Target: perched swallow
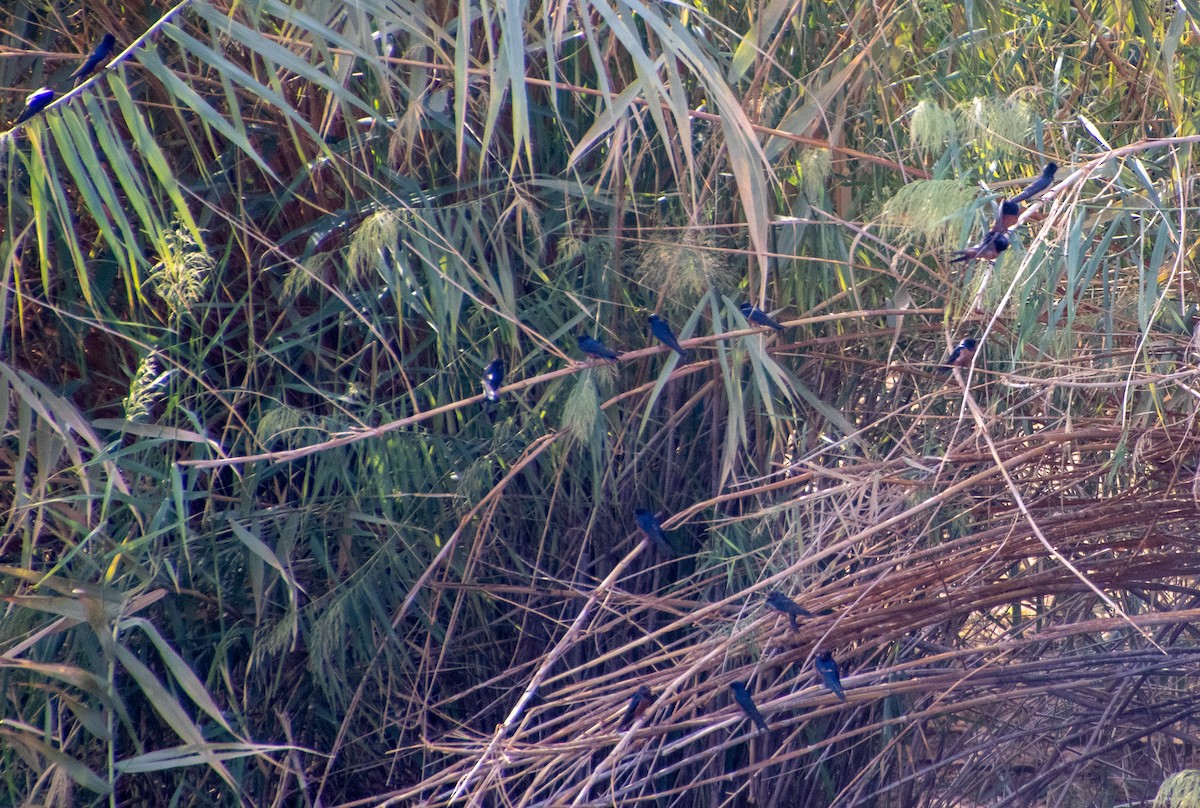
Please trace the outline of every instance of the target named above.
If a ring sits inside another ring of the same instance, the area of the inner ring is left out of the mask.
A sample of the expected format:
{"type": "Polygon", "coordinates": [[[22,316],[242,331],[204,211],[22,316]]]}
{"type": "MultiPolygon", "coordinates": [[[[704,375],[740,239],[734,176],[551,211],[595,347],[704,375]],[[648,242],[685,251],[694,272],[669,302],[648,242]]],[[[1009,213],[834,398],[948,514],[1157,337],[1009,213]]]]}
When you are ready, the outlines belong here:
{"type": "Polygon", "coordinates": [[[649,327],[653,336],[680,355],[682,362],[689,362],[691,357],[690,352],[682,348],[667,321],[657,314],[650,314],[649,319],[649,327]]]}
{"type": "Polygon", "coordinates": [[[943,367],[948,369],[954,367],[969,367],[975,355],[977,348],[977,341],[972,338],[965,338],[953,349],[943,367]]]}
{"type": "Polygon", "coordinates": [[[1010,201],[1017,203],[1025,201],[1046,190],[1052,183],[1058,167],[1055,163],[1049,162],[1043,169],[1040,175],[1025,188],[1026,189],[1010,201]]]}
{"type": "Polygon", "coordinates": [[[106,33],[87,58],[69,78],[77,79],[77,84],[88,76],[107,58],[111,55],[116,41],[114,36],[110,33],[106,33]]]}
{"type": "Polygon", "coordinates": [[[494,358],[485,368],[482,379],[485,401],[496,402],[500,399],[499,389],[502,384],[505,371],[505,364],[501,358],[494,358]]]}
{"type": "Polygon", "coordinates": [[[585,354],[592,357],[612,361],[617,360],[620,354],[608,348],[604,344],[592,337],[582,333],[577,336],[577,343],[580,350],[585,354]]]}
{"type": "Polygon", "coordinates": [[[47,87],[43,87],[27,96],[25,108],[13,124],[13,127],[31,118],[47,107],[55,99],[55,92],[47,87]]]}
{"type": "Polygon", "coordinates": [[[974,247],[954,253],[950,263],[979,259],[995,261],[999,254],[1008,248],[1010,243],[1008,237],[1003,233],[990,231],[983,240],[974,247]]]}
{"type": "Polygon", "coordinates": [[[734,681],[730,686],[734,694],[734,697],[740,707],[751,721],[764,731],[769,731],[769,727],[765,720],[754,703],[752,698],[745,685],[741,682],[734,681]]]}
{"type": "Polygon", "coordinates": [[[771,318],[762,310],[747,302],[741,304],[740,311],[749,323],[756,325],[769,327],[780,332],[784,330],[783,326],[771,318]]]}
{"type": "Polygon", "coordinates": [[[647,685],[641,685],[635,692],[631,698],[627,709],[619,725],[619,729],[625,730],[638,718],[645,713],[655,700],[652,690],[647,685]]]}
{"type": "Polygon", "coordinates": [[[1010,200],[1003,200],[1000,204],[997,219],[991,229],[991,233],[1003,234],[1012,228],[1016,226],[1020,215],[1022,211],[1021,205],[1017,202],[1010,200]]]}
{"type": "Polygon", "coordinates": [[[637,524],[646,537],[651,541],[659,552],[668,557],[674,557],[675,553],[668,541],[664,530],[658,518],[649,510],[642,508],[637,508],[634,513],[637,524]]]}
{"type": "Polygon", "coordinates": [[[843,702],[847,702],[841,683],[839,668],[830,651],[822,651],[816,657],[814,665],[826,687],[830,690],[843,702]]]}
{"type": "Polygon", "coordinates": [[[813,617],[812,613],[802,607],[793,600],[779,591],[771,591],[766,597],[766,604],[776,610],[789,616],[793,630],[799,631],[797,617],[813,617]]]}

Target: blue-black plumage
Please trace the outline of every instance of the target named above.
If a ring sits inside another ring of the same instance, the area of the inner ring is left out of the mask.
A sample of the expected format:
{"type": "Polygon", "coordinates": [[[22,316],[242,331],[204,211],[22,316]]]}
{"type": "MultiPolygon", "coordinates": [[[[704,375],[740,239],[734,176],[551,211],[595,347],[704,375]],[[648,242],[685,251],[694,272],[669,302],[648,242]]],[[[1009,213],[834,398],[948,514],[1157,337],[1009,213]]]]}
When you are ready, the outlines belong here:
{"type": "Polygon", "coordinates": [[[644,508],[637,508],[634,513],[636,522],[639,528],[654,545],[659,552],[667,557],[672,557],[676,554],[668,542],[666,534],[659,519],[650,511],[644,508]]]}
{"type": "Polygon", "coordinates": [[[780,612],[789,616],[793,630],[799,631],[797,617],[812,617],[812,613],[802,607],[789,597],[778,591],[771,591],[766,597],[767,605],[780,612]]]}
{"type": "Polygon", "coordinates": [[[769,726],[757,708],[750,694],[743,682],[736,681],[731,683],[730,687],[733,692],[735,700],[750,720],[764,731],[769,731],[769,726]]]}
{"type": "Polygon", "coordinates": [[[690,362],[691,354],[681,346],[667,321],[657,314],[650,314],[649,319],[649,327],[653,336],[680,355],[683,362],[690,362]]]}
{"type": "Polygon", "coordinates": [[[820,675],[825,686],[831,691],[843,702],[847,701],[842,687],[838,665],[829,651],[822,651],[817,656],[814,662],[814,666],[820,675]]]}
{"type": "Polygon", "coordinates": [[[52,103],[56,96],[55,92],[47,87],[42,87],[26,97],[26,107],[14,122],[14,126],[24,122],[39,113],[52,103]]]}
{"type": "Polygon", "coordinates": [[[491,402],[499,401],[500,397],[499,390],[503,382],[505,370],[505,364],[501,358],[494,358],[485,368],[482,381],[485,399],[491,402]]]}
{"type": "Polygon", "coordinates": [[[741,312],[748,322],[754,325],[763,326],[782,332],[784,328],[782,325],[774,320],[762,310],[745,301],[740,307],[741,312]]]}
{"type": "Polygon", "coordinates": [[[585,354],[592,357],[612,361],[616,361],[620,355],[618,352],[614,351],[606,346],[598,340],[588,335],[580,333],[576,338],[579,349],[585,354]]]}
{"type": "Polygon", "coordinates": [[[87,77],[106,59],[112,54],[116,41],[114,36],[110,33],[106,33],[85,60],[69,78],[81,81],[87,77]]]}

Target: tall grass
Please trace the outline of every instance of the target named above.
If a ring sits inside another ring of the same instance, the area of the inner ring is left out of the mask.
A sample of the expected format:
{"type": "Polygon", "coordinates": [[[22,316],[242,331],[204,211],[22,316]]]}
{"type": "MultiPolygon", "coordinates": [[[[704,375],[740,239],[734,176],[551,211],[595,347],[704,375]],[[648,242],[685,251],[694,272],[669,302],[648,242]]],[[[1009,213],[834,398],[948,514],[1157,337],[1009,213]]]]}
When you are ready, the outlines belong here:
{"type": "Polygon", "coordinates": [[[6,479],[0,558],[3,800],[22,804],[583,805],[1117,805],[1149,800],[1167,775],[1191,765],[1197,566],[1192,144],[1197,22],[1190,9],[1095,4],[805,5],[314,3],[190,3],[148,17],[100,6],[69,20],[22,2],[4,30],[0,77],[14,118],[28,90],[49,83],[68,95],[0,140],[5,180],[0,388],[6,479]],[[977,240],[999,198],[1028,182],[1049,159],[1063,168],[996,265],[948,264],[947,251],[977,240]],[[66,78],[102,32],[112,30],[123,51],[111,67],[74,91],[66,78]],[[664,315],[697,358],[684,364],[646,332],[648,313],[664,315]],[[752,735],[727,686],[746,681],[772,730],[752,735]],[[825,691],[811,664],[822,649],[840,661],[848,703],[825,691]],[[776,588],[816,613],[795,631],[762,600],[776,588]],[[632,516],[640,506],[662,517],[674,557],[645,541],[632,516]],[[497,355],[509,370],[500,403],[483,406],[479,377],[497,355]],[[573,335],[591,333],[624,353],[614,364],[582,360],[573,335]],[[973,368],[942,372],[946,351],[968,335],[984,344],[973,368]],[[630,696],[645,683],[657,699],[628,732],[618,728],[630,696]],[[748,326],[737,305],[748,299],[786,324],[780,335],[748,326]]]}

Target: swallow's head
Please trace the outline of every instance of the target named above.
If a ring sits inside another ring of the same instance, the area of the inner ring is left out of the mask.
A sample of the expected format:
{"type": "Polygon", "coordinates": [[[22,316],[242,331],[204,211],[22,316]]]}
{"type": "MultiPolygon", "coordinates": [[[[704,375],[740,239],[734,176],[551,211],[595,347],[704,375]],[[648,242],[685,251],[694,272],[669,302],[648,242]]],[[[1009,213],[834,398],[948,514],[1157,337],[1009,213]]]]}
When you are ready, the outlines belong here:
{"type": "Polygon", "coordinates": [[[1053,162],[1048,162],[1043,170],[1043,175],[1048,178],[1053,178],[1058,168],[1057,164],[1053,162]]]}
{"type": "Polygon", "coordinates": [[[648,322],[653,325],[663,322],[662,318],[656,313],[649,314],[648,322]]]}
{"type": "Polygon", "coordinates": [[[1001,213],[1005,216],[1015,216],[1020,214],[1020,207],[1019,203],[1008,200],[1004,200],[1001,205],[1001,213]]]}
{"type": "Polygon", "coordinates": [[[963,350],[970,351],[976,350],[977,346],[977,340],[973,338],[967,338],[962,341],[958,347],[963,350]]]}
{"type": "Polygon", "coordinates": [[[998,234],[993,242],[997,253],[1002,252],[1010,246],[1010,240],[1005,234],[998,234]]]}

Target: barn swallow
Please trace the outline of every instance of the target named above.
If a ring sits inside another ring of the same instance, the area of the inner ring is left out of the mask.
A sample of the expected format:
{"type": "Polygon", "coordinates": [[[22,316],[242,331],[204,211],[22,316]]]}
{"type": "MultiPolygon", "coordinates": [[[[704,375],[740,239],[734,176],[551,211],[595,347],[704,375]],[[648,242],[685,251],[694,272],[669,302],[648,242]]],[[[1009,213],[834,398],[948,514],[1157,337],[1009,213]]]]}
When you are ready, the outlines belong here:
{"type": "Polygon", "coordinates": [[[841,683],[839,668],[830,651],[822,651],[816,657],[814,665],[826,687],[830,690],[843,702],[847,702],[841,683]]]}
{"type": "Polygon", "coordinates": [[[501,398],[499,390],[502,384],[505,371],[505,365],[503,359],[496,357],[485,368],[482,379],[485,401],[496,402],[501,398]]]}
{"type": "Polygon", "coordinates": [[[769,327],[780,332],[784,330],[783,326],[771,318],[762,310],[747,302],[741,304],[740,311],[749,323],[756,325],[769,327]]]}
{"type": "Polygon", "coordinates": [[[1034,180],[1018,195],[1010,201],[1018,203],[1025,201],[1046,190],[1052,183],[1058,167],[1055,163],[1051,162],[1046,164],[1039,176],[1034,180]]]}
{"type": "Polygon", "coordinates": [[[648,321],[652,335],[680,355],[682,362],[689,362],[692,354],[681,346],[667,321],[657,314],[651,314],[648,321]]]}
{"type": "Polygon", "coordinates": [[[619,729],[623,730],[630,726],[635,720],[645,713],[655,700],[652,690],[646,685],[641,685],[635,692],[630,700],[626,711],[619,725],[619,729]]]}
{"type": "Polygon", "coordinates": [[[77,80],[76,85],[90,75],[104,60],[110,56],[114,48],[116,40],[112,33],[106,33],[87,58],[70,77],[77,80]]]}
{"type": "Polygon", "coordinates": [[[977,341],[972,338],[965,338],[953,350],[942,367],[944,368],[963,367],[969,367],[975,355],[977,348],[977,341]]]}
{"type": "Polygon", "coordinates": [[[649,510],[642,508],[637,508],[634,513],[637,524],[646,537],[652,542],[658,551],[667,557],[674,557],[675,553],[667,540],[666,534],[659,519],[649,510]]]}
{"type": "Polygon", "coordinates": [[[27,96],[25,108],[14,122],[13,126],[20,124],[36,115],[48,106],[55,99],[55,92],[47,87],[43,87],[27,96]]]}
{"type": "Polygon", "coordinates": [[[765,720],[757,708],[752,698],[745,685],[741,682],[734,681],[730,686],[734,694],[734,697],[738,704],[750,720],[764,731],[769,731],[769,727],[765,720]]]}
{"type": "Polygon", "coordinates": [[[596,339],[586,334],[581,333],[577,335],[577,343],[580,350],[585,354],[592,357],[612,361],[616,361],[621,354],[612,350],[596,339]]]}
{"type": "Polygon", "coordinates": [[[1009,247],[1009,238],[1003,233],[990,231],[983,240],[974,247],[954,253],[950,263],[979,259],[994,261],[1005,250],[1009,247]]]}
{"type": "Polygon", "coordinates": [[[793,630],[799,631],[797,617],[813,617],[812,613],[802,607],[789,597],[778,591],[771,591],[766,597],[766,604],[776,610],[789,616],[793,630]]]}
{"type": "Polygon", "coordinates": [[[1017,202],[1010,200],[1003,200],[1000,204],[997,218],[990,232],[1000,234],[1007,233],[1007,231],[1016,226],[1020,215],[1022,211],[1021,205],[1017,202]]]}

